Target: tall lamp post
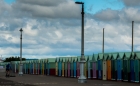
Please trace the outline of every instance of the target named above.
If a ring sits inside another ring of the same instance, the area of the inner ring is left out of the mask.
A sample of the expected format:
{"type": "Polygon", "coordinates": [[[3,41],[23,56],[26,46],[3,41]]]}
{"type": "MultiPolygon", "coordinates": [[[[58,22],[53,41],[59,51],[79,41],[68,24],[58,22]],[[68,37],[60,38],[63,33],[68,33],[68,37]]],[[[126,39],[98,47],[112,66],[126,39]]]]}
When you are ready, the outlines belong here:
{"type": "Polygon", "coordinates": [[[20,64],[19,75],[23,76],[21,75],[23,75],[22,68],[23,64],[22,63],[22,30],[23,32],[22,27],[19,31],[21,32],[20,41],[20,64]]]}
{"type": "Polygon", "coordinates": [[[87,81],[86,82],[86,77],[84,75],[84,63],[86,62],[84,56],[84,3],[82,2],[74,2],[77,4],[81,4],[82,6],[82,12],[81,13],[82,17],[82,21],[81,24],[82,22],[81,29],[81,40],[82,38],[81,43],[81,53],[80,66],[80,77],[78,79],[78,83],[86,83],[87,81]]]}

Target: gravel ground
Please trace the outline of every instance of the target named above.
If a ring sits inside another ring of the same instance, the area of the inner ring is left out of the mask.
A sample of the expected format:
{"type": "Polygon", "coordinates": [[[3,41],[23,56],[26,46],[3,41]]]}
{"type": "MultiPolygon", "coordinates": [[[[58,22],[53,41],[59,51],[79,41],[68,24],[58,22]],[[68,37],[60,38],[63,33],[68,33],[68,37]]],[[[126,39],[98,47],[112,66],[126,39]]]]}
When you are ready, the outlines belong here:
{"type": "Polygon", "coordinates": [[[18,74],[16,74],[16,77],[13,77],[7,78],[3,75],[5,74],[0,74],[0,86],[2,85],[3,86],[3,85],[6,86],[140,86],[140,83],[136,83],[124,82],[111,81],[95,80],[87,80],[87,83],[82,84],[78,83],[78,79],[74,78],[70,78],[60,77],[52,76],[36,75],[29,75],[25,74],[22,76],[18,76],[18,74]]]}

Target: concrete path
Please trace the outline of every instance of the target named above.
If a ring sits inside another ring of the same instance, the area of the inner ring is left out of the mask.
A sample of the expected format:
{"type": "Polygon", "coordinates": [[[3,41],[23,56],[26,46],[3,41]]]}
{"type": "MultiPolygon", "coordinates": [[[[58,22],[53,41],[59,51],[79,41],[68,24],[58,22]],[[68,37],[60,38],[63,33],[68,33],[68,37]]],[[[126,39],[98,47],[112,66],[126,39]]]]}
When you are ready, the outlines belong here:
{"type": "Polygon", "coordinates": [[[16,74],[16,77],[13,77],[7,78],[4,76],[6,75],[1,73],[0,76],[0,86],[2,85],[3,86],[3,85],[6,86],[140,86],[140,83],[136,83],[122,82],[111,81],[95,80],[87,80],[87,83],[83,84],[79,84],[76,78],[70,78],[60,77],[52,76],[36,75],[28,75],[24,74],[23,76],[18,76],[18,74],[16,74]]]}

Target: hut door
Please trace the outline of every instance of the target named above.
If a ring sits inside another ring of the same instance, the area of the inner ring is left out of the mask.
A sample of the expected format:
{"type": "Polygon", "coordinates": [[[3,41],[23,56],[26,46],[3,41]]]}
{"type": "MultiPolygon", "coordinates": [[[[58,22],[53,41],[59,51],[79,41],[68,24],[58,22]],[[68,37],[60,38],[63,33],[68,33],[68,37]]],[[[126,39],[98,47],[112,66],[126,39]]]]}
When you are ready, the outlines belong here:
{"type": "Polygon", "coordinates": [[[96,75],[96,62],[93,62],[93,78],[97,78],[96,75]]]}
{"type": "Polygon", "coordinates": [[[124,82],[125,81],[129,80],[128,79],[128,68],[127,70],[128,66],[127,60],[122,61],[124,62],[123,65],[124,70],[123,68],[124,73],[123,71],[124,82]]]}
{"type": "Polygon", "coordinates": [[[122,65],[121,60],[117,60],[117,80],[121,80],[121,77],[122,73],[121,75],[122,65]]]}
{"type": "Polygon", "coordinates": [[[90,74],[91,70],[90,72],[91,68],[89,60],[88,63],[88,78],[91,78],[91,72],[90,74]]]}
{"type": "Polygon", "coordinates": [[[81,63],[77,62],[77,77],[81,76],[80,75],[80,64],[81,63]]]}
{"type": "Polygon", "coordinates": [[[76,62],[74,62],[74,67],[73,65],[74,69],[74,77],[76,77],[76,62]]]}
{"type": "Polygon", "coordinates": [[[106,61],[103,61],[103,80],[106,80],[106,61]]]}
{"type": "Polygon", "coordinates": [[[135,59],[137,60],[133,60],[135,61],[134,65],[135,63],[135,82],[139,82],[139,60],[135,59]]]}
{"type": "Polygon", "coordinates": [[[58,65],[56,61],[56,67],[55,72],[56,70],[56,75],[58,75],[58,65]]]}
{"type": "Polygon", "coordinates": [[[130,63],[131,68],[130,66],[131,69],[131,81],[134,82],[134,60],[131,60],[130,63]]]}
{"type": "Polygon", "coordinates": [[[67,62],[65,62],[65,78],[67,75],[67,62]]]}
{"type": "Polygon", "coordinates": [[[101,62],[102,61],[98,60],[98,78],[101,79],[101,62]]]}
{"type": "Polygon", "coordinates": [[[50,69],[49,64],[51,63],[47,63],[47,75],[50,75],[50,69]]]}

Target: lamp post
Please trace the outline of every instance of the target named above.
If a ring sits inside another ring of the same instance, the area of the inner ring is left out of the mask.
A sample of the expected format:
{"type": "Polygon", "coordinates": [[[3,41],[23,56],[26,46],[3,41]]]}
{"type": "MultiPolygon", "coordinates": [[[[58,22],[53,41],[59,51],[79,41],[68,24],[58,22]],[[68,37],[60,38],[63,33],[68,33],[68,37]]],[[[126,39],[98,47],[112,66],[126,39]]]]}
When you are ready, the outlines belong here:
{"type": "Polygon", "coordinates": [[[81,24],[82,22],[81,29],[81,40],[82,38],[81,43],[81,53],[80,66],[80,77],[78,79],[78,83],[86,83],[87,81],[86,82],[86,77],[84,75],[84,63],[86,62],[84,56],[84,3],[82,2],[74,2],[77,4],[81,4],[82,5],[82,9],[81,16],[82,14],[82,19],[81,24]]]}
{"type": "Polygon", "coordinates": [[[22,30],[23,32],[22,27],[19,31],[21,32],[20,41],[20,64],[19,75],[23,75],[22,68],[23,64],[22,63],[22,30]]]}
{"type": "Polygon", "coordinates": [[[104,55],[104,27],[103,30],[103,45],[102,52],[104,55]]]}

